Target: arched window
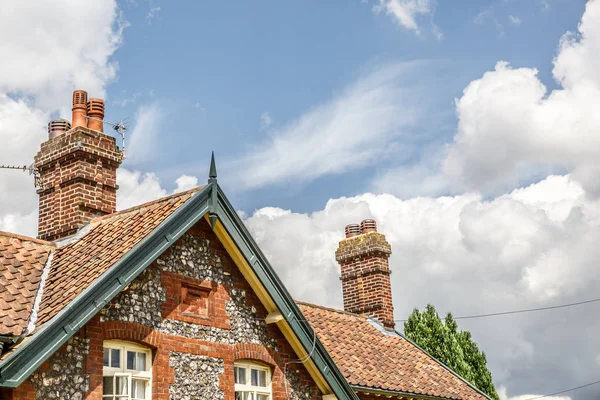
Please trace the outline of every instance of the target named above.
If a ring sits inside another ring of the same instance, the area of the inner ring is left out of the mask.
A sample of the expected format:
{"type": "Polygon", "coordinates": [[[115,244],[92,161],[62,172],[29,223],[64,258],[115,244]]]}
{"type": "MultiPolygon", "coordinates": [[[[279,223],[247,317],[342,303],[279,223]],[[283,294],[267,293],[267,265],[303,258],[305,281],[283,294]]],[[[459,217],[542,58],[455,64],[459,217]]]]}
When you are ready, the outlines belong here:
{"type": "Polygon", "coordinates": [[[112,340],[104,342],[103,369],[103,399],[110,400],[140,400],[151,399],[151,350],[137,344],[123,341],[112,340]]]}
{"type": "Polygon", "coordinates": [[[245,361],[235,361],[234,366],[235,400],[271,400],[271,369],[267,366],[254,362],[243,360],[245,361]]]}

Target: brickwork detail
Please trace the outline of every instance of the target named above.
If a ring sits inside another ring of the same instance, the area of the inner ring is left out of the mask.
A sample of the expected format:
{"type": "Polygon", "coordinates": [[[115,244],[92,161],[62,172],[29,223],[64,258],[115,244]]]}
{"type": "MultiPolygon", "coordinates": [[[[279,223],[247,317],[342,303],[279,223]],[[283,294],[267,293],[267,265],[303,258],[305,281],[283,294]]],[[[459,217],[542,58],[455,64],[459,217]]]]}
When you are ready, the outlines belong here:
{"type": "Polygon", "coordinates": [[[369,315],[378,319],[385,326],[392,329],[395,325],[394,321],[390,276],[391,272],[389,268],[388,260],[391,253],[391,247],[382,234],[377,232],[370,232],[342,240],[336,252],[336,259],[341,267],[341,277],[344,302],[344,310],[349,312],[369,315]]]}
{"type": "Polygon", "coordinates": [[[84,368],[85,364],[85,359],[89,353],[89,339],[84,339],[74,336],[58,351],[52,355],[48,362],[49,368],[36,371],[30,378],[30,382],[34,386],[36,393],[36,399],[61,399],[80,400],[84,399],[84,395],[89,391],[89,375],[87,375],[84,368]]]}
{"type": "Polygon", "coordinates": [[[198,355],[176,352],[171,352],[169,358],[169,366],[174,369],[175,383],[170,385],[170,399],[175,400],[224,400],[224,393],[220,388],[220,377],[224,372],[224,363],[223,359],[198,355]]]}
{"type": "Polygon", "coordinates": [[[73,234],[95,216],[111,213],[116,210],[116,171],[122,160],[122,156],[113,137],[84,127],[76,127],[63,134],[44,142],[34,160],[34,166],[40,172],[41,186],[37,192],[39,196],[39,218],[38,237],[47,240],[55,240],[73,234]]]}

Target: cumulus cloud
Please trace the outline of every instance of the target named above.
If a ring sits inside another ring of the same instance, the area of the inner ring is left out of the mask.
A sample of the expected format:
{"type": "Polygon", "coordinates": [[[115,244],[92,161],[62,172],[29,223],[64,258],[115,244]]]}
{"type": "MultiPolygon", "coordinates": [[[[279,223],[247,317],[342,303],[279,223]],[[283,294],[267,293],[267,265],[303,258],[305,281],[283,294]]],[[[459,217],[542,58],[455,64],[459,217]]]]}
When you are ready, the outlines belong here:
{"type": "MultiPolygon", "coordinates": [[[[600,251],[596,244],[600,239],[600,201],[589,199],[580,184],[569,176],[550,176],[539,183],[487,200],[476,194],[465,194],[452,197],[422,197],[403,200],[390,194],[376,195],[367,193],[356,197],[329,200],[323,209],[307,214],[270,207],[257,210],[244,221],[292,294],[298,299],[336,307],[342,306],[338,267],[333,257],[346,224],[359,222],[363,218],[374,218],[392,246],[391,268],[396,319],[406,318],[412,309],[432,302],[442,312],[466,315],[567,303],[596,297],[600,287],[596,270],[600,251]]],[[[600,328],[600,322],[595,318],[597,306],[591,305],[559,312],[534,314],[459,322],[461,326],[472,331],[475,338],[486,352],[496,383],[510,389],[508,397],[529,393],[547,393],[595,380],[596,362],[600,341],[595,335],[580,335],[579,340],[568,342],[569,352],[556,345],[575,332],[593,332],[600,328]]]]}
{"type": "Polygon", "coordinates": [[[134,164],[139,163],[143,163],[151,160],[155,157],[156,153],[158,136],[161,131],[165,117],[165,113],[158,102],[156,101],[151,103],[139,106],[135,114],[134,123],[134,127],[128,139],[127,150],[128,161],[134,164]]]}
{"type": "Polygon", "coordinates": [[[597,178],[600,168],[598,153],[600,146],[600,115],[595,108],[600,101],[600,1],[594,0],[588,2],[577,33],[566,33],[561,40],[557,56],[554,61],[553,76],[562,87],[549,93],[538,77],[536,68],[513,68],[506,62],[499,62],[493,71],[486,72],[481,78],[472,82],[464,89],[462,97],[456,100],[456,105],[459,122],[457,135],[449,148],[444,170],[458,188],[498,193],[530,179],[542,168],[563,169],[570,172],[573,178],[579,181],[590,195],[600,196],[600,182],[597,178]]]}
{"type": "Polygon", "coordinates": [[[522,23],[522,19],[519,16],[509,15],[509,21],[511,24],[520,25],[522,23]]]}
{"type": "Polygon", "coordinates": [[[410,137],[413,129],[427,108],[428,100],[419,98],[420,108],[414,106],[419,95],[416,88],[409,87],[406,78],[419,67],[423,67],[425,62],[413,62],[388,65],[374,69],[360,78],[340,94],[328,102],[317,106],[294,121],[274,130],[269,138],[255,147],[248,150],[246,154],[227,163],[236,187],[255,187],[292,181],[297,182],[307,182],[324,175],[340,173],[374,163],[394,151],[397,139],[410,137]]]}
{"type": "MultiPolygon", "coordinates": [[[[376,13],[383,12],[392,17],[398,24],[406,29],[413,31],[417,34],[421,34],[421,26],[418,20],[424,17],[429,17],[430,22],[435,10],[435,0],[379,0],[378,4],[375,5],[373,9],[376,13]]],[[[432,29],[437,38],[441,40],[443,36],[441,32],[436,25],[431,22],[432,29]]]]}
{"type": "Polygon", "coordinates": [[[173,192],[176,193],[182,192],[188,190],[198,187],[198,181],[197,177],[193,176],[186,175],[182,175],[175,181],[176,187],[173,192]]]}

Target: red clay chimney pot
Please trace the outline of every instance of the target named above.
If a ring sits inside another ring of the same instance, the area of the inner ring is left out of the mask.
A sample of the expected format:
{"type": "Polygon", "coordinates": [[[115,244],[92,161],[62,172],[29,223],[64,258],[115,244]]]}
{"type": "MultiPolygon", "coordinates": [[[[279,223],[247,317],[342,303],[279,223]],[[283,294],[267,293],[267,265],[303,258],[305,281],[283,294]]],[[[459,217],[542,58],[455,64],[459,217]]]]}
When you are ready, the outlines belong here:
{"type": "Polygon", "coordinates": [[[377,224],[375,220],[373,219],[366,219],[361,222],[360,227],[361,234],[364,234],[370,232],[377,232],[377,224]]]}
{"type": "Polygon", "coordinates": [[[346,238],[348,238],[356,236],[360,234],[360,228],[359,224],[350,224],[345,227],[345,232],[346,238]]]}
{"type": "Polygon", "coordinates": [[[88,128],[98,131],[103,132],[104,106],[104,100],[97,98],[90,98],[87,104],[87,109],[88,121],[88,128]]]}
{"type": "Polygon", "coordinates": [[[87,127],[86,115],[87,117],[87,92],[83,90],[76,90],[73,92],[72,115],[72,127],[82,126],[87,127]]]}
{"type": "Polygon", "coordinates": [[[56,119],[51,121],[48,124],[48,129],[49,139],[51,139],[62,134],[72,128],[70,122],[64,119],[56,119]]]}

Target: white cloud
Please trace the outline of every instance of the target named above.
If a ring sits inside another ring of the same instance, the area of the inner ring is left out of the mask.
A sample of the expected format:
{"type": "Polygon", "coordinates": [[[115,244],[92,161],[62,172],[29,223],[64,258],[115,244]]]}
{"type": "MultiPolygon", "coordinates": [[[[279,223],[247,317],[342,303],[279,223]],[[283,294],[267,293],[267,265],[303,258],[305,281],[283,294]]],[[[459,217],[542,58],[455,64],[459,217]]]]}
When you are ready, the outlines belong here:
{"type": "Polygon", "coordinates": [[[596,109],[600,101],[600,1],[594,0],[588,2],[577,34],[568,33],[561,40],[558,54],[554,62],[553,75],[563,88],[549,92],[537,76],[537,70],[532,68],[512,68],[505,62],[497,63],[494,71],[486,72],[480,79],[473,81],[464,89],[462,98],[455,100],[459,119],[458,131],[453,144],[449,147],[444,169],[458,188],[475,189],[496,193],[515,186],[519,181],[531,179],[532,171],[545,167],[563,168],[571,172],[573,178],[579,180],[590,195],[600,195],[600,182],[597,178],[600,168],[598,153],[600,146],[600,114],[596,109]]]}
{"type": "MultiPolygon", "coordinates": [[[[535,394],[527,394],[513,397],[509,397],[506,392],[506,388],[502,386],[502,387],[496,389],[501,400],[528,400],[536,398],[541,398],[539,397],[543,395],[535,394]]],[[[544,400],[571,400],[571,397],[567,396],[544,396],[544,400]]]]}
{"type": "Polygon", "coordinates": [[[395,64],[378,68],[362,77],[332,100],[307,112],[297,120],[275,129],[270,137],[255,147],[248,150],[246,154],[227,163],[232,171],[233,187],[256,187],[289,181],[306,182],[323,175],[340,173],[374,163],[393,152],[399,138],[408,138],[427,107],[428,99],[419,99],[419,109],[415,105],[415,99],[420,95],[416,89],[409,87],[405,79],[417,67],[425,64],[416,62],[395,64]]]}
{"type": "MultiPolygon", "coordinates": [[[[0,92],[33,97],[36,105],[44,109],[54,109],[58,107],[56,99],[70,99],[70,92],[75,88],[85,88],[95,97],[104,97],[104,85],[116,76],[117,64],[110,58],[122,40],[122,29],[128,25],[121,17],[115,1],[89,2],[74,2],[67,0],[49,0],[33,6],[24,2],[5,2],[0,18],[0,59],[4,60],[0,65],[0,92]],[[35,21],[35,29],[25,29],[25,21],[35,21]]],[[[70,104],[65,104],[65,109],[70,109],[70,104]]]]}
{"type": "Polygon", "coordinates": [[[175,181],[176,185],[176,187],[173,192],[177,193],[189,190],[198,187],[198,181],[197,177],[193,176],[186,175],[182,175],[175,181]]]}
{"type": "Polygon", "coordinates": [[[150,8],[145,18],[147,22],[151,23],[152,20],[157,17],[158,13],[161,9],[161,8],[157,6],[158,7],[150,7],[150,8]]]}
{"type": "MultiPolygon", "coordinates": [[[[597,297],[600,283],[596,278],[600,235],[600,201],[587,198],[581,186],[569,176],[551,176],[539,183],[486,201],[476,193],[449,197],[423,197],[403,200],[391,195],[364,194],[356,197],[329,200],[323,209],[307,214],[270,207],[258,210],[244,219],[246,224],[285,284],[296,298],[325,305],[342,307],[338,267],[333,256],[338,242],[342,239],[344,226],[372,216],[378,221],[379,229],[392,245],[391,267],[396,319],[406,318],[413,307],[424,307],[429,301],[438,307],[438,311],[466,315],[567,303],[597,297]]],[[[593,335],[580,335],[578,340],[569,342],[569,351],[558,345],[575,332],[591,332],[600,329],[600,322],[595,318],[597,306],[591,305],[560,311],[459,322],[461,326],[472,331],[475,339],[486,352],[496,383],[510,388],[511,395],[552,392],[595,380],[596,353],[589,349],[599,349],[600,339],[593,335]]]]}
{"type": "Polygon", "coordinates": [[[518,25],[522,23],[522,19],[518,16],[509,15],[509,22],[512,24],[518,25]]]}
{"type": "Polygon", "coordinates": [[[433,34],[440,40],[444,37],[438,27],[432,22],[432,18],[435,11],[435,0],[380,0],[373,8],[375,13],[383,12],[393,17],[398,24],[407,29],[413,31],[417,34],[421,34],[421,26],[417,19],[428,17],[431,23],[433,34]]]}
{"type": "Polygon", "coordinates": [[[135,116],[135,126],[128,138],[127,149],[127,157],[129,162],[136,163],[142,163],[150,160],[155,156],[156,152],[158,136],[163,128],[165,114],[158,101],[148,104],[144,104],[138,107],[135,116]]]}
{"type": "Polygon", "coordinates": [[[260,121],[260,126],[261,130],[263,130],[267,129],[271,126],[273,122],[273,118],[271,116],[268,112],[264,112],[261,114],[260,121]]]}

